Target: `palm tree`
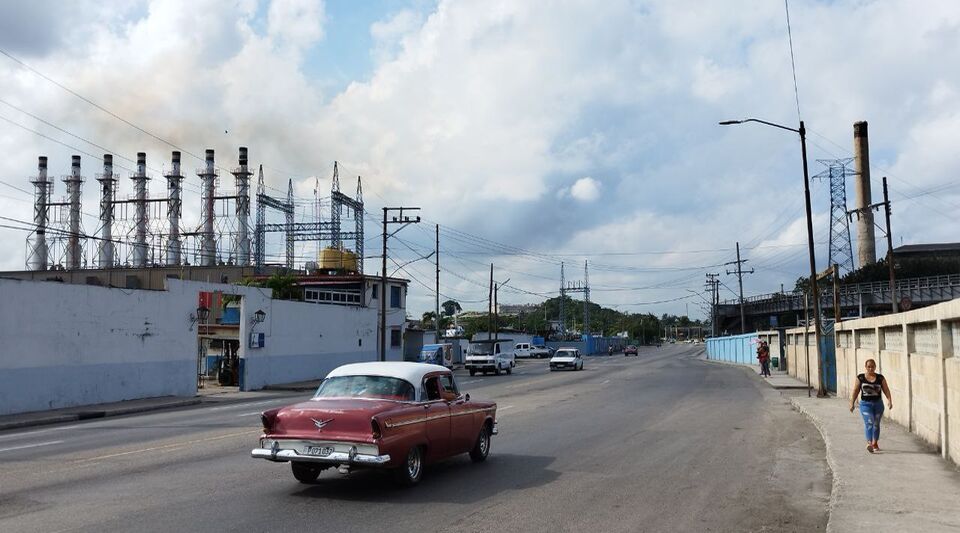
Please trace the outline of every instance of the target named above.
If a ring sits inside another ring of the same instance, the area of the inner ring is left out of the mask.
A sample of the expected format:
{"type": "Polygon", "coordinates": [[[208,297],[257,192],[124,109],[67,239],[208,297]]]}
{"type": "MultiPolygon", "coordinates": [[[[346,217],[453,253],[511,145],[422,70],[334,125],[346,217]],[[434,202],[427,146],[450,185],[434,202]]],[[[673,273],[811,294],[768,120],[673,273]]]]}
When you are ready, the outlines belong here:
{"type": "Polygon", "coordinates": [[[434,321],[436,317],[436,312],[428,311],[423,313],[421,320],[421,326],[425,329],[433,327],[434,321]]]}

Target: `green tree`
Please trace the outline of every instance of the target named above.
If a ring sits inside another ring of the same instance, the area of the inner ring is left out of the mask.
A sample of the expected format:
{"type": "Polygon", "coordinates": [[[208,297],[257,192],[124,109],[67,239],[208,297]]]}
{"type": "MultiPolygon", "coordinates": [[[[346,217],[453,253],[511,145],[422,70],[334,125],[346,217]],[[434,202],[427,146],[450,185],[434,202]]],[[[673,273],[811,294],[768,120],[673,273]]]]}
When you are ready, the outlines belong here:
{"type": "Polygon", "coordinates": [[[297,282],[297,278],[290,274],[284,274],[278,272],[269,277],[264,285],[272,290],[272,298],[276,299],[291,300],[302,300],[302,291],[297,282]]]}
{"type": "Polygon", "coordinates": [[[462,311],[460,304],[454,300],[448,300],[440,304],[444,315],[449,317],[454,315],[462,311]]]}

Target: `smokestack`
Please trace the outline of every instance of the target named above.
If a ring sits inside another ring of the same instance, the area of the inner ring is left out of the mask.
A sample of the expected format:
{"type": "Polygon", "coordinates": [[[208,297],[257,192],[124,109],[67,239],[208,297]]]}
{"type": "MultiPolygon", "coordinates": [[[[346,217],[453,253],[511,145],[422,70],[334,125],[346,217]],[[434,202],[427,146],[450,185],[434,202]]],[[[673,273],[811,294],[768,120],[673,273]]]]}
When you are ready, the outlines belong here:
{"type": "Polygon", "coordinates": [[[202,227],[201,266],[216,266],[216,243],[214,229],[214,220],[215,214],[214,209],[217,172],[215,166],[214,149],[207,149],[205,155],[205,168],[197,172],[202,181],[202,208],[201,213],[202,227]]]}
{"type": "Polygon", "coordinates": [[[869,209],[863,209],[872,204],[869,156],[868,125],[866,121],[854,122],[854,154],[856,170],[855,193],[855,208],[861,210],[857,222],[857,244],[859,268],[876,263],[874,213],[869,209]]]}
{"type": "Polygon", "coordinates": [[[252,173],[248,167],[248,153],[246,147],[239,147],[239,167],[232,172],[235,177],[236,191],[237,198],[235,211],[238,223],[238,227],[235,245],[235,255],[240,266],[248,266],[250,262],[249,216],[250,212],[249,184],[252,173]]]}
{"type": "Polygon", "coordinates": [[[137,158],[136,173],[130,178],[134,181],[135,201],[135,240],[133,248],[133,263],[135,267],[148,267],[148,250],[147,237],[148,215],[147,201],[148,197],[147,183],[149,179],[146,174],[146,154],[138,151],[137,158]]]}
{"type": "Polygon", "coordinates": [[[180,235],[179,221],[182,210],[182,183],[183,177],[181,173],[181,155],[179,151],[172,151],[172,168],[170,173],[166,174],[168,195],[167,211],[168,221],[168,235],[166,265],[177,265],[181,263],[182,246],[180,235]]]}
{"type": "Polygon", "coordinates": [[[30,252],[27,259],[27,270],[47,270],[48,249],[45,238],[46,229],[48,218],[48,203],[51,182],[47,180],[47,170],[48,160],[46,156],[39,156],[37,176],[31,180],[35,188],[35,195],[34,218],[35,231],[28,239],[28,248],[30,252]]]}
{"type": "Polygon", "coordinates": [[[112,227],[116,180],[113,175],[113,158],[111,154],[103,154],[103,173],[98,179],[101,185],[100,221],[101,225],[100,234],[98,265],[101,268],[110,268],[114,266],[114,244],[112,240],[112,227]]]}
{"type": "Polygon", "coordinates": [[[72,159],[71,174],[63,179],[66,185],[69,209],[69,228],[65,269],[79,269],[81,265],[81,258],[82,252],[80,240],[81,234],[80,222],[81,208],[81,187],[83,179],[81,175],[81,157],[73,154],[72,159]]]}

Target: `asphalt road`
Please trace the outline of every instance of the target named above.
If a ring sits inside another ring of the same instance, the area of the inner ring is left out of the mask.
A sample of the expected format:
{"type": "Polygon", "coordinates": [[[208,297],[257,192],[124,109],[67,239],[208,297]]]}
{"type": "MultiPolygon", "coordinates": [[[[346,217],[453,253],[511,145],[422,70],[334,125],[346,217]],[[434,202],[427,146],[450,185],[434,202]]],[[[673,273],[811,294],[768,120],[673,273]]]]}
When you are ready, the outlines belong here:
{"type": "Polygon", "coordinates": [[[513,375],[471,377],[458,371],[460,386],[473,397],[497,400],[500,435],[494,437],[489,461],[473,465],[465,455],[428,468],[420,485],[409,490],[395,487],[388,476],[371,470],[345,476],[327,470],[313,486],[295,482],[287,465],[248,458],[259,432],[259,411],[303,398],[305,394],[267,393],[252,402],[208,402],[194,408],[27,430],[0,432],[0,531],[417,531],[777,531],[811,531],[825,528],[830,479],[819,434],[774,391],[744,369],[695,360],[696,345],[642,349],[640,357],[590,357],[582,372],[549,372],[544,361],[521,361],[513,375]]]}

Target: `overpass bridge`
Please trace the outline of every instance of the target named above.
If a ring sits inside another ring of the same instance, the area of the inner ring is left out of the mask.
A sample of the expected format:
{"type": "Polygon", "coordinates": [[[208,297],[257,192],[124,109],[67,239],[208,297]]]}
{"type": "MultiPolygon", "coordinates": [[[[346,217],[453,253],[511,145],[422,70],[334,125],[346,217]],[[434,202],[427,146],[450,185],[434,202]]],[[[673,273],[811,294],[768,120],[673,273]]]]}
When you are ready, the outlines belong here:
{"type": "MultiPolygon", "coordinates": [[[[804,295],[800,293],[772,293],[753,296],[744,299],[744,310],[747,326],[744,331],[758,331],[771,328],[797,326],[805,320],[804,295]]],[[[901,279],[896,281],[896,297],[901,310],[922,307],[954,299],[960,298],[960,274],[901,279]]],[[[892,300],[888,281],[839,285],[840,314],[842,319],[890,314],[892,300]]],[[[738,333],[741,329],[739,299],[722,301],[716,309],[718,332],[738,333]]],[[[824,290],[820,295],[824,318],[833,318],[834,295],[832,290],[824,290]]]]}

